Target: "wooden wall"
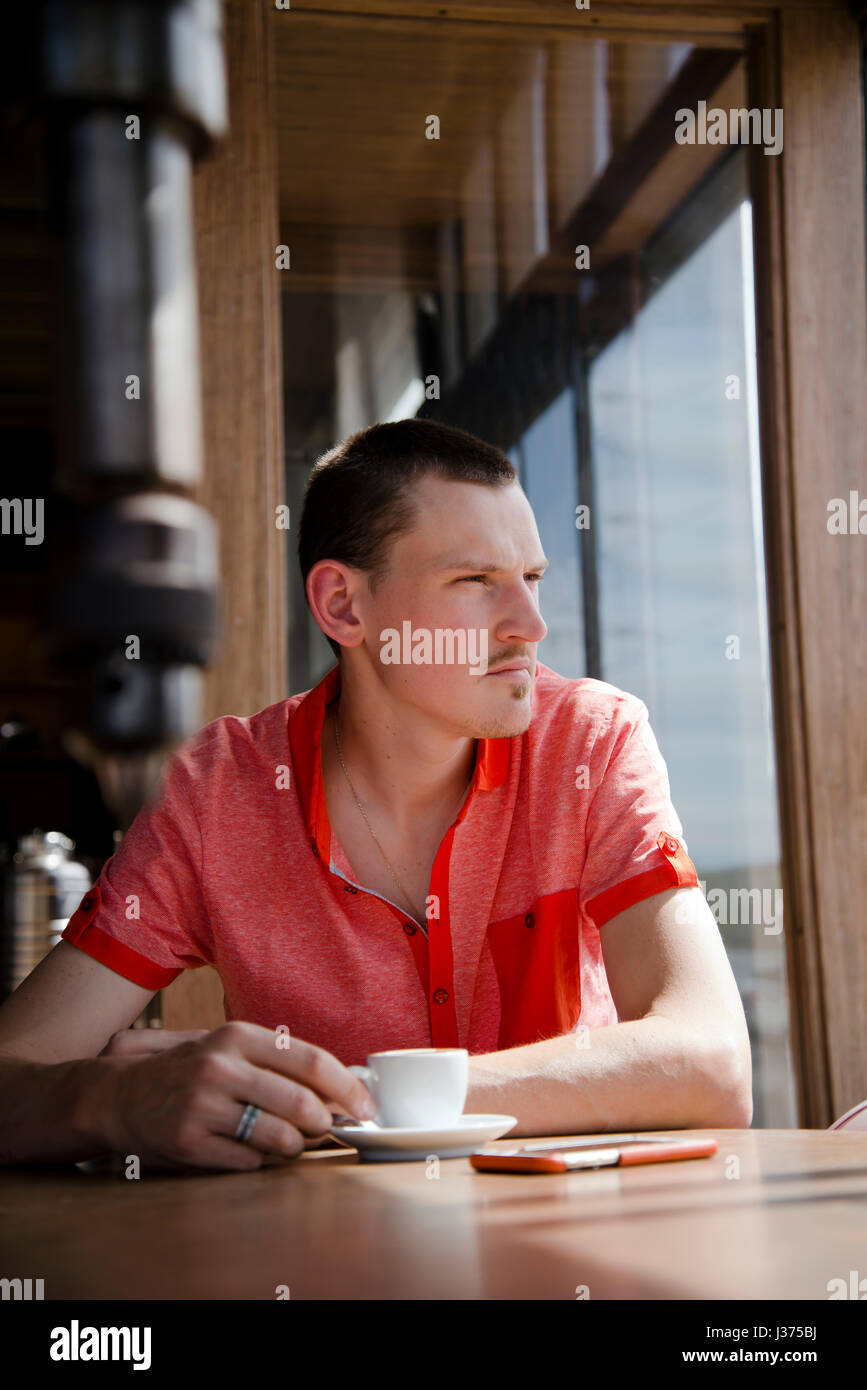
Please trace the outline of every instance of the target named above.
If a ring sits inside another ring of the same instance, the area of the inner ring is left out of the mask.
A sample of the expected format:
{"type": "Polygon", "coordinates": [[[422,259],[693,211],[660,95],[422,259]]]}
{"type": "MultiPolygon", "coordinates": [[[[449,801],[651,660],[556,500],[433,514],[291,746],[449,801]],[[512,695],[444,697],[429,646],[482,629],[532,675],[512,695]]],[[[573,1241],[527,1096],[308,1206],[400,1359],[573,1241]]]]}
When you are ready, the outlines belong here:
{"type": "MultiPolygon", "coordinates": [[[[229,0],[224,4],[228,73],[230,133],[217,154],[196,169],[195,190],[206,479],[196,498],[216,517],[220,530],[220,565],[225,602],[224,638],[218,659],[207,674],[203,724],[224,714],[249,715],[287,695],[286,532],[275,529],[275,507],[282,501],[283,477],[279,271],[275,269],[275,249],[279,241],[271,95],[272,87],[271,56],[266,38],[266,0],[229,0]]],[[[208,968],[183,973],[163,994],[163,1021],[165,1028],[212,1027],[223,1023],[222,987],[214,971],[208,968]]]]}

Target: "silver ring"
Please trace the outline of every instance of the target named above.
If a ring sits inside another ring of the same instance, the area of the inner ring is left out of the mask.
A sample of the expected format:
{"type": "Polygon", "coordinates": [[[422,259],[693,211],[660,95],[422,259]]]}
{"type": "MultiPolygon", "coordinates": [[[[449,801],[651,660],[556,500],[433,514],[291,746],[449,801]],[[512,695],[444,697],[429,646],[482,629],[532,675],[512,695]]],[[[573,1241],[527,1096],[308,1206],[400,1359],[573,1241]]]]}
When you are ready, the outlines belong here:
{"type": "Polygon", "coordinates": [[[234,1139],[243,1143],[247,1143],[261,1111],[260,1107],[253,1104],[247,1104],[234,1134],[234,1139]]]}

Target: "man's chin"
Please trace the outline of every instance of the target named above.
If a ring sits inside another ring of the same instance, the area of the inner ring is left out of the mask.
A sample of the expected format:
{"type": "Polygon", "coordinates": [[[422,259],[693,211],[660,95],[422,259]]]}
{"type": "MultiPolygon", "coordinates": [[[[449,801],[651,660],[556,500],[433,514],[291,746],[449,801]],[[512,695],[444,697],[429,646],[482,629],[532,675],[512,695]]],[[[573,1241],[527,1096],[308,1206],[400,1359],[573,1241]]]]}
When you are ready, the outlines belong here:
{"type": "Polygon", "coordinates": [[[529,728],[532,720],[532,710],[529,699],[520,699],[496,712],[491,711],[480,715],[474,722],[475,726],[473,732],[475,737],[495,738],[520,736],[529,728]]]}

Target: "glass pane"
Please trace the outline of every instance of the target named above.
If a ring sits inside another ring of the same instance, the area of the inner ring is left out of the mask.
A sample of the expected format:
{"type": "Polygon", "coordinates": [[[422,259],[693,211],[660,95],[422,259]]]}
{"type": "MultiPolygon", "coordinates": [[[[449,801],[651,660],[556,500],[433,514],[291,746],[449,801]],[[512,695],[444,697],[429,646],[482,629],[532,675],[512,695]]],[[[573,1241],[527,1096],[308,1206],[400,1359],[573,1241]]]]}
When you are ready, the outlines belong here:
{"type": "MultiPolygon", "coordinates": [[[[729,214],[657,288],[632,321],[593,362],[590,375],[590,410],[597,502],[603,678],[644,698],[669,770],[673,799],[688,834],[688,845],[732,960],[750,1025],[757,1076],[755,1125],[785,1126],[797,1121],[789,1041],[767,625],[759,464],[750,210],[745,196],[735,196],[729,214]]],[[[664,242],[648,249],[642,271],[649,286],[678,230],[675,225],[664,242]]]]}
{"type": "Polygon", "coordinates": [[[523,436],[522,447],[526,471],[523,485],[534,511],[541,540],[550,564],[544,586],[544,616],[549,632],[538,648],[538,659],[564,676],[575,678],[585,675],[584,640],[578,546],[574,519],[577,506],[577,474],[575,464],[574,400],[571,390],[565,389],[523,436]]]}
{"type": "MultiPolygon", "coordinates": [[[[311,462],[343,437],[373,422],[418,414],[466,428],[509,453],[533,507],[551,564],[541,596],[549,631],[538,656],[565,676],[602,678],[644,698],[669,771],[674,801],[744,997],[753,1045],[756,1126],[796,1123],[784,956],[758,442],[750,211],[745,152],[701,138],[677,140],[678,111],[748,106],[742,54],[673,43],[595,38],[580,18],[572,28],[343,16],[338,46],[331,17],[305,11],[274,27],[278,69],[277,133],[281,183],[281,239],[292,251],[284,286],[287,495],[298,506],[311,462]]],[[[294,553],[290,556],[290,689],[305,690],[334,662],[330,649],[308,614],[294,553]]]]}

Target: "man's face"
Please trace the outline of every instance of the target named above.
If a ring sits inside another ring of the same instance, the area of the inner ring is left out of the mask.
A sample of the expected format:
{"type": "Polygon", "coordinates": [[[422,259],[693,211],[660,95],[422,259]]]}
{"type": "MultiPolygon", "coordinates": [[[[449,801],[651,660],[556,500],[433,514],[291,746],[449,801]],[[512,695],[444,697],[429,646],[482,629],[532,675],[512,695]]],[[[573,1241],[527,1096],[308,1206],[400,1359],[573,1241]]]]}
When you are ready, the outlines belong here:
{"type": "Polygon", "coordinates": [[[463,737],[507,737],[523,733],[529,725],[537,644],[548,632],[539,610],[540,577],[547,565],[530,504],[518,483],[495,487],[425,476],[412,487],[417,516],[415,528],[391,544],[390,571],[374,595],[365,581],[357,592],[354,607],[364,630],[365,646],[379,679],[394,697],[429,713],[463,737]],[[423,631],[429,633],[429,662],[407,662],[423,631]],[[436,630],[465,634],[466,647],[445,637],[437,653],[436,630]],[[530,669],[498,674],[499,667],[517,660],[526,660],[530,669]]]}

